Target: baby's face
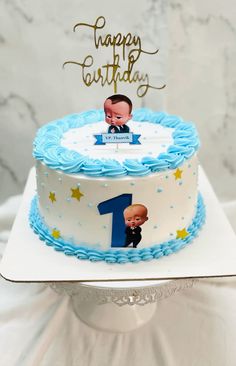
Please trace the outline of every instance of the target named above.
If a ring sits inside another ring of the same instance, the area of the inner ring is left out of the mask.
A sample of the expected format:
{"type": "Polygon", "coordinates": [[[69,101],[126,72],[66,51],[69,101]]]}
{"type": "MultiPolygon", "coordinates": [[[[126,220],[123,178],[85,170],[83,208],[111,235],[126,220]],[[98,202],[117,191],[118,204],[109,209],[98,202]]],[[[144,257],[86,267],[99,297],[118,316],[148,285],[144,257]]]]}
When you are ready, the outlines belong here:
{"type": "Polygon", "coordinates": [[[146,209],[143,207],[136,206],[134,207],[128,208],[124,210],[124,217],[126,226],[133,227],[141,226],[142,225],[148,220],[147,213],[146,209]]]}
{"type": "Polygon", "coordinates": [[[130,109],[129,104],[123,101],[114,104],[113,105],[111,100],[107,99],[104,104],[105,117],[105,121],[110,125],[115,126],[121,126],[131,119],[132,115],[130,113],[130,109]]]}

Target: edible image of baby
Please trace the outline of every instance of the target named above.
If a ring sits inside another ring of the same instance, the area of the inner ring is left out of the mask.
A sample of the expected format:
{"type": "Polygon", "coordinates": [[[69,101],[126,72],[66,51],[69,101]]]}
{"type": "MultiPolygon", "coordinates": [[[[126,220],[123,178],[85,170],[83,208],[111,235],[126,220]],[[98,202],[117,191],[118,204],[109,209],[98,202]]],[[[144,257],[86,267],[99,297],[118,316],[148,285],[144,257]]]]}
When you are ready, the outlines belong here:
{"type": "Polygon", "coordinates": [[[142,238],[141,233],[142,230],[140,226],[144,224],[148,219],[147,214],[148,216],[148,211],[146,207],[144,205],[140,204],[133,204],[124,209],[124,213],[123,211],[126,228],[125,230],[126,236],[124,247],[128,247],[131,244],[133,244],[133,248],[136,248],[142,238]]]}
{"type": "Polygon", "coordinates": [[[105,121],[110,125],[108,129],[108,133],[129,133],[129,128],[126,124],[132,117],[132,103],[130,99],[126,96],[121,94],[116,94],[109,97],[105,100],[104,107],[105,117],[105,121]]]}

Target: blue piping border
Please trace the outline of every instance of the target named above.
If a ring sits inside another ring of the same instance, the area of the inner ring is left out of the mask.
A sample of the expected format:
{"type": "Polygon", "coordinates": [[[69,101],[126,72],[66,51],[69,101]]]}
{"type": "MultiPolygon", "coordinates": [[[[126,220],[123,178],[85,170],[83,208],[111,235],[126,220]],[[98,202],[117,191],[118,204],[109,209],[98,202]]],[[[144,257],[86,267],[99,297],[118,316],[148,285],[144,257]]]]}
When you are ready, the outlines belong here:
{"type": "Polygon", "coordinates": [[[134,176],[145,176],[155,172],[160,172],[170,169],[174,169],[181,165],[185,160],[190,158],[198,149],[200,144],[196,128],[193,123],[184,122],[180,117],[173,115],[169,115],[163,112],[153,112],[149,109],[141,108],[133,111],[133,120],[136,122],[143,122],[148,121],[151,123],[174,129],[173,136],[173,144],[169,146],[166,153],[161,153],[156,157],[145,156],[142,160],[126,159],[123,163],[110,159],[93,159],[88,156],[83,155],[75,151],[63,148],[60,143],[62,137],[65,132],[72,128],[77,128],[104,120],[104,110],[92,110],[78,114],[72,114],[43,126],[38,131],[34,141],[33,155],[35,159],[44,162],[49,168],[63,171],[70,174],[74,174],[81,173],[89,176],[100,177],[119,177],[127,175],[134,176]]]}

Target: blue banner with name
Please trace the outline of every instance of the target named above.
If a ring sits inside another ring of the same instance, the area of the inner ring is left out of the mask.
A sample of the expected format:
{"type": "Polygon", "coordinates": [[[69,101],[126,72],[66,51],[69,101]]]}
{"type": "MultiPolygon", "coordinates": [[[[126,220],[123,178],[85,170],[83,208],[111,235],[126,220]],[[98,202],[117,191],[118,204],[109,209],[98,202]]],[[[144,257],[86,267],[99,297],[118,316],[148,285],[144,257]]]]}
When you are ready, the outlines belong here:
{"type": "Polygon", "coordinates": [[[95,145],[104,145],[108,143],[128,143],[134,145],[136,145],[141,144],[139,140],[139,139],[141,135],[140,134],[128,133],[103,133],[101,134],[97,134],[93,136],[96,138],[95,145]]]}

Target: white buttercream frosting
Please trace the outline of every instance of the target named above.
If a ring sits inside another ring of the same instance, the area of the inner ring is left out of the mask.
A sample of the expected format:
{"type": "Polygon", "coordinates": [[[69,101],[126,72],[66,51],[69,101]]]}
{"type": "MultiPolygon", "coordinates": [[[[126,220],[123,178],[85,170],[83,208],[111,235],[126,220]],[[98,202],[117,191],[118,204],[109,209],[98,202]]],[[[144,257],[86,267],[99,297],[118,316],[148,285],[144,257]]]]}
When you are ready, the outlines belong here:
{"type": "Polygon", "coordinates": [[[94,135],[96,134],[107,133],[107,123],[103,121],[101,122],[94,123],[78,128],[73,128],[63,134],[61,141],[61,146],[87,156],[93,159],[114,159],[121,163],[127,159],[141,159],[145,156],[156,157],[161,153],[167,152],[169,146],[173,144],[172,134],[175,128],[169,128],[147,122],[137,123],[138,122],[129,121],[128,125],[132,133],[141,135],[139,139],[141,145],[131,145],[127,143],[118,144],[95,145],[95,140],[94,135]]]}

